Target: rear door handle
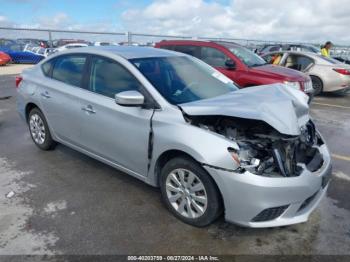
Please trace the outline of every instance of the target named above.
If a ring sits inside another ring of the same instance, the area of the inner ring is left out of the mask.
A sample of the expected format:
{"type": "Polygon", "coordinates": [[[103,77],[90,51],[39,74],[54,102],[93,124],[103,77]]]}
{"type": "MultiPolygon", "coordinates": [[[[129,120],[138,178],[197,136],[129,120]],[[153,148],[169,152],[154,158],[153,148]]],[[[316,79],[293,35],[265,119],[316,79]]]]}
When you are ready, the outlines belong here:
{"type": "Polygon", "coordinates": [[[47,98],[51,98],[51,97],[47,91],[43,92],[41,94],[42,97],[47,98]]]}
{"type": "Polygon", "coordinates": [[[91,105],[89,105],[85,107],[80,108],[82,109],[82,110],[91,114],[95,114],[96,112],[91,105]]]}

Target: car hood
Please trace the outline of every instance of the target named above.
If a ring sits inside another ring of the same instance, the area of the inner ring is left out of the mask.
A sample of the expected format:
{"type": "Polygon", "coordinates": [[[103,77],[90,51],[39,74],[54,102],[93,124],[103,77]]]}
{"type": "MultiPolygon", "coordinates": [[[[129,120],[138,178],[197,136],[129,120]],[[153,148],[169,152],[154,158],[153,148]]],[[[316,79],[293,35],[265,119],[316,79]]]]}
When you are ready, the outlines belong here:
{"type": "Polygon", "coordinates": [[[191,116],[219,115],[224,116],[229,116],[248,119],[260,120],[265,122],[274,128],[280,133],[288,135],[300,135],[300,130],[309,120],[309,107],[307,102],[308,98],[304,93],[281,84],[273,84],[246,88],[213,98],[186,103],[179,105],[183,112],[191,116]]]}
{"type": "Polygon", "coordinates": [[[285,80],[290,81],[305,81],[307,80],[307,76],[303,73],[296,70],[291,69],[276,65],[267,64],[261,66],[249,68],[251,69],[249,70],[253,70],[258,73],[263,74],[266,76],[274,78],[279,78],[282,76],[286,78],[285,80]]]}

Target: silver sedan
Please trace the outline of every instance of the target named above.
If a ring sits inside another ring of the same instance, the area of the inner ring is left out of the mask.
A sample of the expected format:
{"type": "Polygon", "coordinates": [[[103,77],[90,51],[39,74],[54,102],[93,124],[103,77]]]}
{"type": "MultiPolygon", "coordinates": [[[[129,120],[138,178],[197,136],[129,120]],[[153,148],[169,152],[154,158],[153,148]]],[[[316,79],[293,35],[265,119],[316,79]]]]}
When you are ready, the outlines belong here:
{"type": "Polygon", "coordinates": [[[279,52],[274,52],[268,53],[262,56],[267,62],[283,66],[307,73],[311,77],[315,94],[318,94],[322,92],[328,92],[345,93],[350,87],[350,65],[348,65],[332,58],[327,58],[317,54],[309,52],[283,51],[279,52]]]}
{"type": "Polygon", "coordinates": [[[181,220],[194,226],[204,226],[210,224],[223,213],[227,221],[250,227],[269,227],[293,224],[306,221],[326,192],[331,172],[331,161],[327,146],[309,116],[307,98],[302,92],[278,84],[255,87],[239,90],[232,81],[216,70],[197,59],[187,55],[160,49],[141,47],[89,47],[55,54],[25,72],[15,80],[18,90],[18,111],[27,123],[34,143],[42,150],[51,150],[59,142],[116,168],[153,186],[160,187],[163,200],[168,209],[181,220]]]}

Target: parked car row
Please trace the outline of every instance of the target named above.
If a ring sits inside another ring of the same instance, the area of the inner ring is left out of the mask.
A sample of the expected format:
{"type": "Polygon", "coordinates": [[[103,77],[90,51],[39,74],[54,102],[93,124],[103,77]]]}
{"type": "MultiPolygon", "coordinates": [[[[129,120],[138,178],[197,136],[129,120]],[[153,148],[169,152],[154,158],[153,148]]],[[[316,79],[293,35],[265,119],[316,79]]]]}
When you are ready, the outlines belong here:
{"type": "MultiPolygon", "coordinates": [[[[26,38],[16,39],[17,40],[9,39],[0,39],[0,51],[8,54],[11,58],[8,62],[4,63],[5,59],[3,59],[2,65],[5,65],[10,62],[17,63],[30,63],[35,64],[39,62],[46,57],[54,53],[74,48],[92,46],[109,46],[124,45],[127,43],[123,42],[118,43],[112,42],[91,42],[79,39],[59,39],[51,41],[36,39],[26,38]]],[[[132,43],[133,46],[138,46],[142,44],[136,43],[132,43]]]]}
{"type": "Polygon", "coordinates": [[[219,71],[235,82],[240,88],[277,83],[282,83],[295,89],[300,90],[311,96],[313,92],[312,83],[310,77],[302,73],[290,69],[268,64],[265,60],[246,48],[237,44],[231,42],[182,40],[171,40],[169,41],[162,41],[156,44],[155,47],[171,50],[188,54],[198,58],[217,69],[219,71]]]}
{"type": "MultiPolygon", "coordinates": [[[[75,39],[64,39],[56,40],[51,42],[44,40],[36,39],[22,38],[14,40],[10,39],[0,39],[0,51],[7,54],[11,59],[2,59],[1,65],[5,65],[10,62],[17,63],[27,63],[36,64],[49,55],[55,52],[61,51],[72,48],[77,47],[81,47],[95,44],[83,40],[75,39]]],[[[104,42],[102,43],[106,45],[110,43],[104,42]]],[[[96,42],[100,44],[102,42],[96,42]]]]}
{"type": "Polygon", "coordinates": [[[40,54],[35,53],[31,51],[25,50],[26,45],[18,44],[11,44],[9,45],[0,47],[0,51],[6,53],[7,55],[11,57],[11,61],[14,63],[30,63],[35,64],[39,62],[43,59],[45,58],[45,56],[40,54]]]}
{"type": "Polygon", "coordinates": [[[310,78],[295,70],[267,64],[259,57],[234,44],[192,41],[187,42],[163,41],[155,48],[127,46],[89,47],[58,52],[48,57],[37,65],[24,71],[16,80],[18,111],[28,125],[33,142],[42,150],[52,150],[57,143],[61,143],[101,161],[160,189],[165,206],[178,218],[184,222],[196,226],[206,226],[223,214],[227,221],[249,227],[275,227],[305,222],[326,193],[332,171],[331,158],[325,142],[309,115],[308,96],[296,89],[304,88],[310,78]],[[241,89],[231,78],[243,85],[263,83],[266,85],[241,89]],[[183,53],[164,49],[179,50],[181,46],[183,53]],[[191,50],[191,55],[184,54],[191,50]],[[285,85],[286,80],[292,83],[285,85]]]}
{"type": "Polygon", "coordinates": [[[276,83],[283,83],[290,86],[305,92],[311,97],[324,92],[331,92],[341,94],[346,93],[350,88],[350,66],[335,59],[323,57],[319,54],[319,50],[312,46],[304,45],[292,45],[266,46],[260,51],[263,53],[276,47],[278,51],[266,53],[260,57],[244,47],[231,42],[180,40],[171,40],[158,42],[155,47],[167,49],[192,55],[211,65],[224,74],[236,83],[242,88],[252,86],[276,83]],[[295,51],[280,51],[285,50],[295,49],[295,51]]]}
{"type": "Polygon", "coordinates": [[[256,49],[256,53],[260,55],[261,56],[267,53],[278,51],[292,51],[311,52],[321,54],[320,48],[318,48],[312,45],[300,44],[267,44],[258,49],[256,49]]]}
{"type": "MultiPolygon", "coordinates": [[[[258,55],[246,48],[233,42],[215,41],[183,40],[164,40],[155,44],[155,48],[161,48],[189,54],[203,61],[212,66],[224,74],[242,88],[275,83],[282,83],[304,92],[311,97],[322,92],[330,92],[345,93],[350,87],[349,66],[335,59],[321,57],[317,48],[313,46],[300,44],[277,45],[267,45],[262,47],[258,52],[261,56],[258,55]]],[[[6,45],[12,47],[6,51],[14,63],[37,63],[49,55],[54,53],[63,51],[74,48],[86,47],[91,45],[100,46],[111,46],[119,44],[107,42],[95,42],[93,44],[83,40],[71,39],[61,39],[53,42],[56,48],[45,48],[41,46],[48,44],[41,40],[25,39],[29,43],[24,46],[23,50],[12,50],[21,48],[21,44],[14,44],[9,39],[6,45]]],[[[20,42],[24,42],[23,38],[20,42]]]]}
{"type": "MultiPolygon", "coordinates": [[[[321,55],[320,49],[312,45],[300,44],[268,44],[255,49],[254,51],[261,56],[263,56],[268,53],[286,51],[309,52],[321,55]]],[[[338,48],[335,50],[331,50],[331,57],[341,62],[348,64],[350,64],[350,53],[348,48],[338,48]]]]}

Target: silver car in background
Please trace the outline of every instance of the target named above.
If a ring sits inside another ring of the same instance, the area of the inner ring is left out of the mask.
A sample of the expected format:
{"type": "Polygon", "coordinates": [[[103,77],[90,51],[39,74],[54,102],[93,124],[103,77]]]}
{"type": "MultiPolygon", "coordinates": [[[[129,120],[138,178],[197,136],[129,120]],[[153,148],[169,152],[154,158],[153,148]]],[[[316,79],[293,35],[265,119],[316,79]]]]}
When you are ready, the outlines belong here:
{"type": "Polygon", "coordinates": [[[335,59],[326,57],[310,52],[279,51],[281,52],[272,52],[261,56],[269,63],[274,63],[275,59],[279,61],[277,64],[282,66],[300,71],[306,73],[311,77],[315,95],[316,95],[322,92],[333,92],[342,94],[349,90],[350,86],[350,66],[335,59]]]}
{"type": "Polygon", "coordinates": [[[35,144],[43,150],[53,149],[58,142],[70,147],[112,166],[153,186],[160,187],[163,201],[172,213],[184,222],[197,226],[207,226],[223,213],[227,221],[250,227],[272,227],[305,222],[325,194],[328,187],[331,171],[331,159],[326,144],[310,118],[306,94],[279,84],[255,87],[239,90],[230,79],[200,60],[187,55],[166,50],[143,47],[121,47],[87,47],[55,54],[23,73],[16,81],[18,88],[18,111],[28,124],[31,136],[35,144]]]}

